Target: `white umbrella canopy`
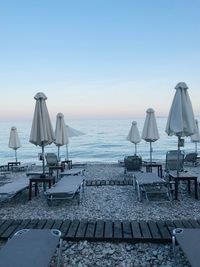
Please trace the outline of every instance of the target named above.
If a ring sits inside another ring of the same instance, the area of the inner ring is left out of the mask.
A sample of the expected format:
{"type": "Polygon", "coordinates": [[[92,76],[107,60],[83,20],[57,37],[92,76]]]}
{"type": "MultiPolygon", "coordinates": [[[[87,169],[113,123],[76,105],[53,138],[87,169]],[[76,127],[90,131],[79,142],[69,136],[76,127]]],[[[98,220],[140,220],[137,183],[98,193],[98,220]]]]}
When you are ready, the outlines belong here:
{"type": "Polygon", "coordinates": [[[132,125],[129,131],[128,135],[126,139],[132,143],[136,144],[135,145],[135,156],[137,153],[137,142],[138,144],[141,140],[141,139],[137,125],[137,123],[138,122],[134,121],[133,120],[132,125]]]}
{"type": "Polygon", "coordinates": [[[68,144],[69,140],[68,139],[66,125],[65,127],[64,115],[62,113],[58,113],[57,115],[56,124],[55,135],[55,139],[54,143],[57,145],[58,149],[58,158],[59,160],[60,146],[62,146],[68,144]]]}
{"type": "Polygon", "coordinates": [[[191,135],[191,142],[194,142],[195,144],[195,151],[197,154],[197,143],[200,142],[200,135],[198,123],[198,120],[195,120],[196,127],[196,131],[195,134],[191,135]]]}
{"type": "Polygon", "coordinates": [[[153,151],[152,146],[152,142],[154,142],[158,140],[160,138],[158,130],[156,121],[155,114],[154,110],[152,108],[148,108],[146,112],[146,117],[142,133],[142,136],[141,136],[145,141],[150,143],[150,164],[152,161],[152,153],[153,151]]]}
{"type": "Polygon", "coordinates": [[[9,143],[8,146],[13,149],[15,150],[15,157],[17,163],[17,149],[21,147],[21,142],[20,142],[17,130],[17,128],[13,126],[14,127],[11,127],[10,135],[9,139],[9,143]]]}
{"type": "Polygon", "coordinates": [[[36,94],[34,98],[36,101],[35,109],[34,114],[30,136],[29,142],[30,142],[37,146],[38,145],[42,147],[42,151],[43,171],[43,175],[45,175],[44,153],[44,147],[47,145],[51,144],[55,139],[54,133],[50,118],[46,104],[46,100],[47,98],[45,94],[41,92],[40,92],[36,94]]]}
{"type": "MultiPolygon", "coordinates": [[[[86,134],[73,128],[68,125],[66,125],[67,135],[68,139],[70,137],[76,137],[81,136],[86,134]]],[[[68,161],[69,158],[68,151],[68,147],[69,139],[68,142],[66,144],[66,155],[68,161]]]]}
{"type": "Polygon", "coordinates": [[[193,110],[189,95],[187,89],[188,91],[188,87],[185,82],[180,82],[175,86],[176,92],[173,99],[173,100],[169,113],[166,127],[165,132],[170,136],[174,135],[178,137],[178,146],[177,167],[177,174],[179,174],[178,166],[179,160],[180,146],[182,146],[181,137],[185,137],[190,136],[194,134],[196,130],[196,128],[193,110]]]}

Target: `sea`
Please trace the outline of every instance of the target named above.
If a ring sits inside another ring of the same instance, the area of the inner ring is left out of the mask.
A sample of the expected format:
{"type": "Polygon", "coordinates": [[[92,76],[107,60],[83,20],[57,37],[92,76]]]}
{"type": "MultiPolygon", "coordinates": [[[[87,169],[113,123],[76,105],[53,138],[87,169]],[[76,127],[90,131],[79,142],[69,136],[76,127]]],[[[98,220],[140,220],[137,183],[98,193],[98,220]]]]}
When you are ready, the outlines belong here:
{"type": "MultiPolygon", "coordinates": [[[[137,121],[137,125],[141,135],[145,119],[146,118],[136,118],[132,119],[96,119],[68,120],[67,124],[73,128],[84,133],[84,135],[69,138],[69,142],[68,147],[64,146],[60,147],[60,156],[63,161],[67,156],[67,148],[68,150],[68,155],[72,162],[85,163],[116,163],[121,160],[123,160],[125,156],[133,155],[135,150],[135,145],[125,139],[126,138],[131,127],[132,120],[137,121]]],[[[4,122],[0,122],[0,165],[4,165],[11,161],[15,161],[15,151],[8,147],[11,126],[16,126],[21,143],[21,147],[17,151],[17,155],[18,161],[25,163],[35,163],[40,165],[39,154],[41,151],[41,147],[33,145],[29,141],[29,139],[32,121],[12,121],[4,122]]],[[[168,136],[165,132],[167,117],[158,117],[156,118],[158,130],[161,138],[152,144],[153,150],[153,161],[160,161],[164,163],[167,151],[177,149],[177,136],[168,136]]],[[[150,144],[143,140],[137,145],[137,154],[141,156],[143,160],[149,161],[150,155],[150,144]]],[[[187,153],[195,151],[195,144],[191,142],[190,137],[186,137],[184,147],[181,148],[187,153]]],[[[57,148],[54,143],[45,147],[45,153],[57,153],[57,148]]],[[[53,127],[55,128],[55,122],[52,122],[53,127]]]]}

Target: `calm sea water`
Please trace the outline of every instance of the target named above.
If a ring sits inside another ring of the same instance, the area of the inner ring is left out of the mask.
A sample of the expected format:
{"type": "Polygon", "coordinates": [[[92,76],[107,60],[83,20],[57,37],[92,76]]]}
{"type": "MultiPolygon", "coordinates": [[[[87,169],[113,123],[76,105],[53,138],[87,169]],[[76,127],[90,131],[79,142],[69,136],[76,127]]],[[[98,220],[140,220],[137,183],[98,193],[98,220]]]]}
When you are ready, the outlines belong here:
{"type": "MultiPolygon", "coordinates": [[[[126,140],[132,120],[73,120],[67,121],[68,125],[76,129],[85,133],[83,136],[70,138],[70,143],[68,144],[69,158],[73,160],[73,162],[116,162],[124,158],[125,156],[134,154],[134,144],[133,144],[126,140]]],[[[39,165],[38,155],[41,151],[41,148],[29,143],[29,138],[32,121],[28,122],[18,122],[0,122],[0,165],[5,164],[9,161],[14,161],[14,151],[8,147],[9,136],[11,127],[16,125],[22,146],[22,147],[17,150],[18,160],[22,162],[35,162],[39,165]]],[[[165,131],[165,129],[167,118],[161,117],[163,118],[156,118],[160,136],[159,140],[153,143],[153,160],[160,160],[164,161],[166,153],[169,150],[177,149],[177,137],[168,137],[165,131]]],[[[142,140],[137,146],[138,155],[141,155],[144,160],[149,160],[149,144],[142,140]]],[[[191,142],[189,137],[185,139],[185,145],[183,149],[186,152],[194,151],[195,147],[194,143],[191,142]]],[[[145,118],[133,119],[137,121],[139,131],[141,134],[143,127],[145,118]]],[[[45,152],[53,152],[57,153],[57,147],[53,144],[45,147],[45,152]]],[[[60,150],[60,155],[63,160],[66,156],[66,148],[64,145],[60,150]]],[[[52,124],[55,128],[55,123],[52,124]]]]}

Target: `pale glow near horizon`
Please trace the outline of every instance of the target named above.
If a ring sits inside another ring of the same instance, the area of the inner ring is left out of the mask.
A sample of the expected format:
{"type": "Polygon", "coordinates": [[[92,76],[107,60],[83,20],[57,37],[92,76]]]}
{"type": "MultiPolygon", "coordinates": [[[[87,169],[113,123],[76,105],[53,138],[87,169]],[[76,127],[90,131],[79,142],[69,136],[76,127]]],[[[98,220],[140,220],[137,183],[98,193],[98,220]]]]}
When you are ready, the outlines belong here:
{"type": "Polygon", "coordinates": [[[0,41],[1,45],[0,54],[1,59],[0,72],[1,103],[0,108],[0,120],[32,120],[35,104],[34,95],[41,90],[48,97],[47,104],[51,118],[55,118],[58,112],[62,112],[67,119],[106,118],[126,118],[145,117],[148,107],[154,108],[156,116],[167,116],[175,93],[174,88],[178,82],[184,81],[188,85],[195,116],[199,116],[200,112],[200,50],[200,37],[199,32],[200,18],[198,13],[200,3],[194,3],[182,0],[164,2],[159,0],[153,2],[119,1],[107,1],[103,0],[99,2],[90,0],[64,1],[58,4],[44,0],[40,3],[20,2],[11,1],[2,3],[0,13],[0,23],[5,26],[1,29],[0,41]]]}

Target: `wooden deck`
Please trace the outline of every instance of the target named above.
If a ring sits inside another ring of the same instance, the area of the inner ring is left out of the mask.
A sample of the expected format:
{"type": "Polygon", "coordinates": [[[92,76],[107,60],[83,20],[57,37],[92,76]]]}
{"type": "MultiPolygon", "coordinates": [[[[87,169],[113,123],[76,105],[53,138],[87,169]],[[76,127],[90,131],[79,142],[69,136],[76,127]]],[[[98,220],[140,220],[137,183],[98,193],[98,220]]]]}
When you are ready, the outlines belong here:
{"type": "Polygon", "coordinates": [[[50,229],[55,228],[61,230],[64,240],[77,241],[83,240],[94,241],[124,242],[151,242],[162,243],[171,242],[171,233],[174,228],[200,228],[200,220],[186,220],[164,221],[117,221],[89,220],[91,221],[84,220],[78,221],[80,220],[40,220],[36,219],[32,220],[11,220],[0,220],[0,239],[7,239],[13,235],[17,231],[24,228],[33,229],[50,229]]]}
{"type": "Polygon", "coordinates": [[[85,183],[86,186],[98,186],[113,185],[122,185],[120,186],[127,185],[133,185],[133,179],[126,179],[124,180],[86,180],[85,183]]]}

